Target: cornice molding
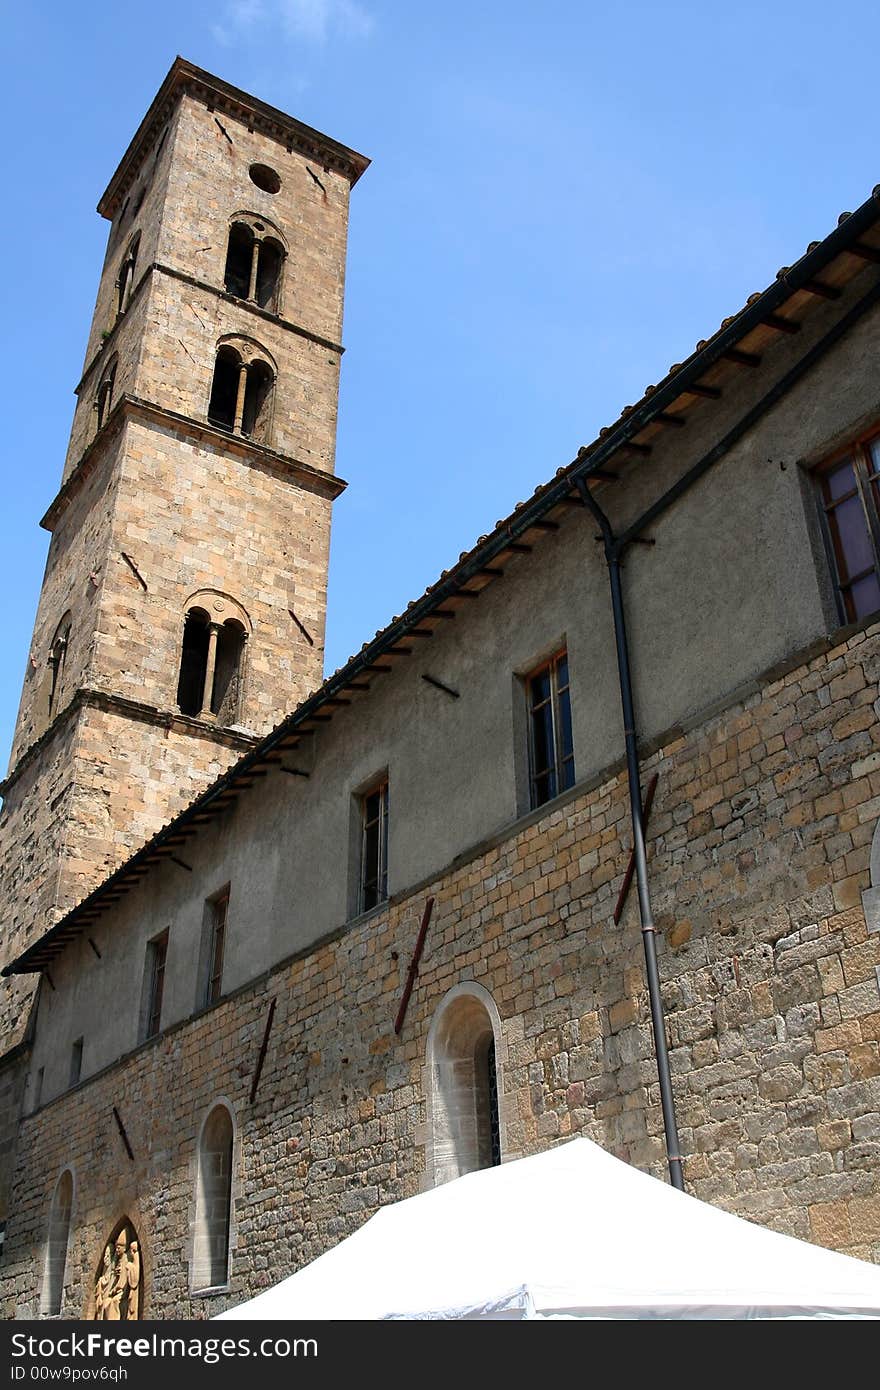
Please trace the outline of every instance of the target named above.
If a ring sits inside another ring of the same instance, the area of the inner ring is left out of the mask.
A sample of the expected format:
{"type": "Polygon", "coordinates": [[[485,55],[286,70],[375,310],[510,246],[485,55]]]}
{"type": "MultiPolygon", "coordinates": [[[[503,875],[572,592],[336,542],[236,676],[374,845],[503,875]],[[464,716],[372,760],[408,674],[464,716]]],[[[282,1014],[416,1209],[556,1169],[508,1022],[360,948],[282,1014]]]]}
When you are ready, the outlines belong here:
{"type": "Polygon", "coordinates": [[[0,795],[5,797],[20,777],[42,752],[63,730],[73,717],[83,708],[96,708],[187,735],[207,739],[220,745],[244,752],[256,746],[261,736],[242,733],[172,711],[166,710],[91,687],[80,687],[39,737],[20,756],[6,778],[0,784],[0,795]]]}
{"type": "Polygon", "coordinates": [[[233,295],[225,290],[173,267],[153,261],[145,270],[132,292],[125,312],[119,316],[98,349],[85,368],[81,378],[74,390],[74,394],[79,396],[88,380],[102,362],[109,349],[114,345],[117,333],[128,317],[132,304],[137,300],[143,287],[151,278],[154,273],[162,274],[196,288],[249,313],[260,319],[289,331],[327,350],[343,355],[345,350],[342,344],[322,336],[291,320],[282,318],[249,301],[233,295]]]}
{"type": "Polygon", "coordinates": [[[104,443],[115,435],[118,426],[124,419],[134,418],[186,433],[191,439],[208,442],[212,447],[220,446],[225,454],[243,460],[246,465],[271,468],[289,483],[334,500],[345,490],[347,483],[335,475],[239,435],[232,434],[208,423],[163,407],[126,393],[114,406],[104,426],[88,447],[39,522],[42,528],[52,533],[67,506],[90,474],[103,452],[104,443]]]}
{"type": "Polygon", "coordinates": [[[98,213],[109,220],[113,219],[122,201],[134,183],[145,159],[184,94],[189,95],[205,104],[209,111],[220,110],[242,121],[249,130],[257,130],[293,150],[346,177],[352,187],[369,165],[368,158],[178,56],[175,60],[97,205],[98,213]]]}

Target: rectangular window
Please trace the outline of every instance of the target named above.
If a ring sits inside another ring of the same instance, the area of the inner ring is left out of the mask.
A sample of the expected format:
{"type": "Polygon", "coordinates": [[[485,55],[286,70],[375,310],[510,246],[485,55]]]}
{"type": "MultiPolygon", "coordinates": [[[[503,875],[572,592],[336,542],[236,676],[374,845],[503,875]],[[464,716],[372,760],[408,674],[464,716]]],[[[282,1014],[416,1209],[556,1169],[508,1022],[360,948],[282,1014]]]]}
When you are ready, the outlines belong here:
{"type": "Polygon", "coordinates": [[[45,1068],[42,1066],[37,1070],[34,1090],[33,1109],[35,1110],[39,1108],[41,1102],[45,1068]]]}
{"type": "Polygon", "coordinates": [[[562,650],[526,677],[529,730],[530,803],[534,810],[574,784],[574,765],[570,703],[570,694],[567,651],[562,650]]]}
{"type": "Polygon", "coordinates": [[[387,778],[361,797],[361,818],[362,824],[360,890],[359,910],[363,912],[376,906],[387,898],[387,860],[389,789],[387,778]]]}
{"type": "Polygon", "coordinates": [[[169,934],[167,929],[148,944],[146,966],[146,1002],[144,1032],[145,1039],[156,1036],[160,1030],[164,982],[169,934]]]}
{"type": "Polygon", "coordinates": [[[871,437],[853,444],[846,451],[823,464],[816,472],[842,619],[847,622],[855,622],[880,609],[880,444],[880,434],[874,433],[871,437]]]}
{"type": "Polygon", "coordinates": [[[209,921],[208,962],[205,1002],[208,1006],[221,998],[229,896],[229,886],[208,903],[209,921]]]}
{"type": "Polygon", "coordinates": [[[69,1084],[72,1088],[79,1083],[81,1077],[83,1048],[83,1038],[78,1038],[72,1045],[70,1069],[69,1084]]]}

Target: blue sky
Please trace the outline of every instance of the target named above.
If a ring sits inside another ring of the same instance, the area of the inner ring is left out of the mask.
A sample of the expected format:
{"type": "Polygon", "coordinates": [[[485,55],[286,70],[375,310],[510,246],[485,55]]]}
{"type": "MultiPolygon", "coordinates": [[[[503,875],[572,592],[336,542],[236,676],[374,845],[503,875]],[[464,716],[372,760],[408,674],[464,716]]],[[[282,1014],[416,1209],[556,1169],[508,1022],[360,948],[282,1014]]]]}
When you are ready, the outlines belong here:
{"type": "Polygon", "coordinates": [[[370,156],[373,164],[353,194],[337,470],[351,484],[335,508],[326,670],[338,666],[489,528],[730,314],[868,195],[880,178],[873,64],[880,37],[879,7],[859,0],[836,12],[811,0],[741,1],[725,8],[679,0],[666,3],[405,3],[401,0],[155,0],[149,5],[35,1],[5,6],[3,263],[8,281],[4,383],[7,461],[0,552],[6,623],[0,678],[0,740],[5,758],[12,733],[48,540],[36,523],[57,489],[107,229],[93,206],[177,52],[370,156]]]}

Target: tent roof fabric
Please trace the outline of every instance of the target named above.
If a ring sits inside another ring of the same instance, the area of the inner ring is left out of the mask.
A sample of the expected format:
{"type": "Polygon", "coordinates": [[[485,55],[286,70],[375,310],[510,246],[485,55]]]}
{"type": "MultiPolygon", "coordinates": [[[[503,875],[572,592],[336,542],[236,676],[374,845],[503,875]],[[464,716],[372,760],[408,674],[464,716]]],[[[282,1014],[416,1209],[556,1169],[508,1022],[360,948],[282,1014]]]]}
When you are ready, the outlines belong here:
{"type": "Polygon", "coordinates": [[[393,1319],[656,1318],[880,1318],[880,1268],[768,1230],[684,1194],[617,1159],[580,1137],[535,1156],[467,1175],[436,1189],[382,1208],[360,1230],[293,1276],[220,1317],[224,1319],[349,1320],[393,1319]]]}

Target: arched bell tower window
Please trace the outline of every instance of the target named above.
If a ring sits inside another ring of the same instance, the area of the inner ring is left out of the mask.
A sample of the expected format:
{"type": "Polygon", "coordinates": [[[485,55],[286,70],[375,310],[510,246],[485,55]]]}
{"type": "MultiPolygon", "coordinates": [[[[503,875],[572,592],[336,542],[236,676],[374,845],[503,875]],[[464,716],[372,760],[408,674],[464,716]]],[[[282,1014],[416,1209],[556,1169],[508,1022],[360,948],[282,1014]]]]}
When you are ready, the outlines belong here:
{"type": "Polygon", "coordinates": [[[201,591],[189,600],[185,613],[176,704],[184,715],[212,720],[225,725],[234,724],[239,711],[244,683],[244,660],[250,622],[244,609],[228,596],[212,591],[201,591]]]}
{"type": "Polygon", "coordinates": [[[228,1282],[231,1236],[234,1129],[232,1115],[224,1102],[213,1107],[203,1124],[199,1140],[192,1274],[193,1290],[221,1287],[228,1282]]]}
{"type": "Polygon", "coordinates": [[[121,264],[116,284],[116,315],[117,319],[124,313],[129,304],[134,284],[134,278],[141,236],[139,231],[130,240],[121,264]]]}
{"type": "Polygon", "coordinates": [[[50,1212],[45,1252],[43,1280],[40,1303],[40,1316],[57,1316],[61,1313],[73,1198],[73,1177],[70,1169],[66,1169],[59,1178],[54,1191],[50,1212]]]}
{"type": "Polygon", "coordinates": [[[251,301],[271,313],[279,313],[282,271],[287,252],[281,232],[265,219],[246,213],[235,214],[230,227],[224,274],[224,284],[227,292],[237,297],[251,301]]]}
{"type": "Polygon", "coordinates": [[[257,248],[257,242],[252,228],[246,224],[235,222],[230,228],[224,277],[224,285],[228,293],[241,298],[248,298],[250,288],[254,255],[257,248]]]}
{"type": "Polygon", "coordinates": [[[71,617],[69,612],[64,615],[58,626],[52,640],[47,663],[49,668],[48,695],[48,717],[52,716],[58,708],[62,692],[64,672],[71,625],[71,617]]]}
{"type": "Polygon", "coordinates": [[[96,431],[99,431],[106,422],[112,408],[117,366],[117,359],[114,357],[105,369],[100,380],[95,400],[96,422],[96,431]]]}
{"type": "Polygon", "coordinates": [[[208,409],[209,422],[224,430],[266,443],[270,433],[272,404],[276,374],[273,363],[264,349],[246,339],[238,338],[222,342],[218,347],[208,409]]]}
{"type": "Polygon", "coordinates": [[[428,1182],[437,1185],[468,1172],[500,1164],[502,1158],[501,1063],[503,1052],[498,1011],[490,994],[480,986],[469,981],[450,990],[438,1008],[429,1031],[425,1076],[428,1107],[428,1182]]]}
{"type": "Polygon", "coordinates": [[[269,415],[274,378],[270,368],[262,361],[256,360],[247,367],[247,379],[241,421],[241,434],[264,442],[268,435],[269,415]]]}

